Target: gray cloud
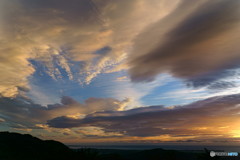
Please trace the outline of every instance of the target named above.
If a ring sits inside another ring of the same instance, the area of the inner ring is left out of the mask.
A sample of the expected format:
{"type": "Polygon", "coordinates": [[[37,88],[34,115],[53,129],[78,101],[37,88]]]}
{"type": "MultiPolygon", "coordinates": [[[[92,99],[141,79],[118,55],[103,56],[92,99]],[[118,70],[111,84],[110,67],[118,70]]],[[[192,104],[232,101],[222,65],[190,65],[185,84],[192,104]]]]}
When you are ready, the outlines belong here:
{"type": "Polygon", "coordinates": [[[226,89],[229,88],[237,87],[234,83],[228,82],[216,82],[212,84],[208,87],[208,88],[212,90],[226,89]]]}
{"type": "Polygon", "coordinates": [[[235,86],[234,82],[225,81],[227,80],[225,78],[233,77],[237,77],[239,76],[239,72],[238,70],[239,66],[237,63],[236,65],[234,61],[230,64],[227,66],[224,67],[226,68],[222,70],[212,71],[208,73],[203,76],[199,76],[187,79],[186,82],[189,86],[197,88],[209,85],[208,86],[209,89],[224,89],[231,88],[235,86]]]}
{"type": "Polygon", "coordinates": [[[182,4],[170,14],[168,16],[145,29],[143,33],[139,35],[135,42],[135,47],[129,61],[130,68],[129,72],[131,76],[132,81],[138,82],[141,81],[150,81],[154,80],[155,76],[161,73],[169,73],[176,77],[186,80],[188,84],[194,87],[199,87],[209,85],[217,81],[222,78],[233,75],[231,69],[239,68],[240,57],[238,41],[239,41],[240,7],[239,1],[231,0],[218,0],[216,1],[200,1],[196,2],[182,1],[182,4]]]}
{"type": "MultiPolygon", "coordinates": [[[[87,99],[84,103],[80,103],[69,97],[63,96],[60,104],[52,104],[47,106],[47,107],[36,104],[30,100],[24,97],[11,98],[1,97],[0,100],[0,112],[1,112],[0,116],[4,118],[4,122],[8,123],[9,126],[15,128],[38,128],[34,125],[39,124],[43,124],[47,122],[47,120],[62,116],[76,117],[81,116],[99,111],[114,110],[121,108],[123,104],[126,105],[126,100],[120,101],[114,99],[108,98],[91,98],[87,99]]],[[[0,118],[0,121],[3,122],[3,118],[0,118]]]]}
{"type": "Polygon", "coordinates": [[[239,121],[240,103],[240,94],[224,96],[215,97],[192,103],[188,105],[180,106],[173,108],[166,108],[159,106],[144,107],[126,111],[104,112],[91,114],[82,119],[76,119],[64,116],[49,120],[47,124],[51,127],[60,128],[87,127],[100,127],[106,132],[117,132],[125,135],[126,136],[137,136],[144,137],[165,135],[178,136],[203,136],[229,134],[225,128],[225,134],[221,128],[227,127],[232,131],[239,121]]]}

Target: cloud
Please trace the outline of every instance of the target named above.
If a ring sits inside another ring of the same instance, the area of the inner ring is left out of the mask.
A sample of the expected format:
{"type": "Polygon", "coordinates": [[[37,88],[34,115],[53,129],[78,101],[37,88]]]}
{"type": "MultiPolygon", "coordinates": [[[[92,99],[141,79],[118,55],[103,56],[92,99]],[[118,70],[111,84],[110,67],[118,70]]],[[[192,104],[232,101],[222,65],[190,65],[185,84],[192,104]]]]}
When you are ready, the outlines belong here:
{"type": "Polygon", "coordinates": [[[237,86],[233,83],[229,82],[216,82],[214,83],[207,88],[212,89],[223,89],[235,87],[237,86]]]}
{"type": "Polygon", "coordinates": [[[126,76],[122,76],[120,77],[119,77],[115,80],[118,81],[128,81],[128,77],[126,76]]]}
{"type": "Polygon", "coordinates": [[[97,139],[101,141],[105,140],[110,141],[116,141],[115,137],[121,137],[125,141],[134,142],[137,136],[142,143],[144,141],[149,142],[157,140],[166,141],[187,141],[190,139],[194,141],[201,141],[206,142],[206,139],[213,140],[233,140],[239,137],[239,133],[240,95],[235,93],[235,95],[221,96],[214,97],[192,103],[187,105],[167,107],[161,106],[150,106],[121,111],[120,109],[127,105],[129,100],[120,101],[109,98],[89,98],[84,103],[80,103],[70,97],[62,97],[61,104],[53,104],[46,107],[35,104],[28,99],[20,97],[14,99],[3,97],[0,99],[1,109],[0,107],[1,116],[4,120],[4,125],[16,130],[22,131],[33,132],[37,130],[43,132],[47,132],[45,138],[51,133],[55,133],[57,138],[66,141],[72,140],[60,136],[70,134],[71,136],[86,137],[86,142],[92,138],[97,139]],[[89,133],[93,131],[95,133],[89,133]]]}
{"type": "Polygon", "coordinates": [[[116,137],[121,136],[121,134],[112,132],[107,132],[109,133],[104,132],[101,128],[97,127],[80,127],[82,128],[78,128],[78,130],[74,131],[75,133],[79,135],[79,134],[85,136],[83,137],[95,138],[104,137],[102,138],[107,137],[116,137]]]}
{"type": "Polygon", "coordinates": [[[104,1],[96,0],[72,0],[68,1],[62,0],[35,1],[27,0],[15,0],[11,1],[3,0],[0,3],[0,31],[1,35],[0,42],[0,72],[1,76],[0,81],[0,95],[6,97],[15,97],[21,92],[19,88],[23,88],[25,90],[30,89],[29,85],[29,78],[35,71],[37,66],[31,62],[35,61],[42,64],[45,72],[54,79],[60,79],[62,76],[61,69],[66,72],[70,80],[74,80],[79,81],[84,84],[88,84],[99,74],[109,71],[118,71],[119,65],[124,66],[123,63],[134,38],[146,25],[155,21],[163,17],[171,11],[177,4],[177,2],[164,0],[160,1],[152,0],[152,4],[145,0],[133,1],[124,0],[120,1],[114,1],[108,0],[104,1]],[[79,62],[77,73],[73,73],[72,67],[72,62],[79,62]],[[106,52],[103,54],[99,53],[106,52]]]}
{"type": "Polygon", "coordinates": [[[80,118],[76,119],[64,116],[58,117],[48,121],[49,127],[62,128],[87,127],[100,127],[106,132],[113,132],[122,134],[126,137],[130,136],[133,137],[154,137],[163,136],[176,137],[191,136],[195,139],[214,138],[221,136],[225,138],[230,138],[234,136],[233,131],[238,129],[240,108],[240,94],[235,95],[221,96],[209,98],[186,105],[167,108],[162,106],[156,106],[144,107],[125,111],[99,112],[90,114],[84,118],[80,118]]]}
{"type": "MultiPolygon", "coordinates": [[[[87,99],[84,103],[80,103],[76,101],[70,97],[62,97],[60,104],[54,104],[46,106],[42,106],[34,103],[30,100],[24,97],[20,97],[12,99],[13,98],[0,97],[0,104],[1,108],[0,109],[1,115],[9,126],[13,128],[20,128],[20,127],[24,129],[28,128],[33,129],[39,128],[39,126],[45,124],[47,120],[55,118],[61,116],[66,116],[72,118],[80,118],[92,113],[99,111],[116,110],[120,109],[126,105],[127,105],[127,100],[120,101],[115,99],[109,98],[91,98],[87,99]],[[36,124],[41,124],[37,126],[36,124]]],[[[0,119],[3,123],[2,119],[0,119]]]]}
{"type": "Polygon", "coordinates": [[[0,118],[0,123],[2,123],[6,121],[2,118],[0,118]]]}
{"type": "Polygon", "coordinates": [[[3,32],[0,47],[1,48],[2,71],[8,81],[4,79],[1,84],[3,89],[2,94],[6,97],[12,97],[18,94],[18,87],[28,87],[28,77],[34,73],[34,67],[28,60],[32,60],[38,61],[45,65],[47,73],[54,79],[61,76],[55,63],[67,72],[69,79],[74,79],[69,65],[69,59],[77,61],[86,61],[97,56],[91,53],[103,45],[106,45],[109,29],[104,31],[101,22],[100,24],[101,18],[97,12],[94,4],[90,1],[83,0],[79,1],[72,0],[68,3],[65,1],[57,1],[53,0],[44,2],[23,0],[9,2],[5,0],[1,2],[1,16],[2,14],[0,30],[3,32]],[[8,7],[14,8],[16,9],[10,11],[8,7]],[[63,52],[67,52],[69,54],[62,55],[63,52]],[[9,91],[6,93],[3,91],[5,90],[9,91]],[[8,82],[9,85],[4,84],[8,82]],[[14,82],[9,81],[12,79],[14,82]]]}
{"type": "Polygon", "coordinates": [[[240,68],[238,64],[240,59],[238,40],[239,38],[240,7],[239,1],[229,0],[220,0],[216,1],[202,1],[194,2],[184,1],[170,14],[164,18],[146,28],[135,40],[135,45],[129,60],[129,73],[133,82],[147,81],[152,81],[158,74],[165,73],[169,73],[176,77],[184,79],[190,86],[197,87],[207,86],[227,76],[232,76],[232,69],[240,68]]]}
{"type": "MultiPolygon", "coordinates": [[[[189,86],[200,87],[208,85],[209,89],[235,87],[231,82],[221,81],[225,77],[234,77],[238,76],[239,48],[238,42],[239,36],[239,10],[239,2],[232,0],[228,1],[220,0],[212,2],[202,1],[195,2],[170,0],[141,0],[135,1],[123,0],[119,1],[105,0],[50,0],[46,1],[18,0],[0,0],[0,7],[0,107],[0,121],[11,128],[29,131],[36,129],[58,132],[69,136],[70,130],[61,128],[71,128],[71,133],[77,128],[79,133],[85,136],[94,131],[90,136],[121,136],[129,137],[133,136],[144,137],[161,135],[166,138],[177,136],[184,136],[187,132],[189,136],[197,135],[202,136],[206,134],[221,135],[221,127],[227,127],[232,120],[238,123],[237,116],[239,106],[238,95],[213,98],[183,106],[166,108],[161,105],[123,111],[129,108],[130,99],[117,100],[112,98],[90,98],[81,103],[69,97],[62,97],[59,103],[43,106],[36,103],[24,96],[25,92],[30,90],[29,82],[34,73],[44,72],[55,80],[62,79],[65,75],[70,80],[78,81],[83,84],[88,84],[97,76],[102,73],[109,73],[130,68],[129,72],[133,81],[150,81],[160,73],[169,73],[176,77],[184,79],[189,86]],[[221,121],[221,116],[225,121],[218,125],[216,121],[221,121]],[[220,130],[213,130],[215,124],[220,130]],[[130,63],[125,63],[128,56],[130,63]],[[128,55],[131,51],[134,54],[128,55]]],[[[119,77],[118,86],[109,92],[119,97],[129,97],[138,100],[158,86],[160,81],[153,82],[147,87],[140,84],[120,83],[125,77],[119,77]]],[[[38,101],[51,99],[56,97],[45,97],[39,92],[34,93],[41,97],[38,101]]],[[[231,130],[235,130],[232,124],[229,128],[229,135],[231,130]]]]}

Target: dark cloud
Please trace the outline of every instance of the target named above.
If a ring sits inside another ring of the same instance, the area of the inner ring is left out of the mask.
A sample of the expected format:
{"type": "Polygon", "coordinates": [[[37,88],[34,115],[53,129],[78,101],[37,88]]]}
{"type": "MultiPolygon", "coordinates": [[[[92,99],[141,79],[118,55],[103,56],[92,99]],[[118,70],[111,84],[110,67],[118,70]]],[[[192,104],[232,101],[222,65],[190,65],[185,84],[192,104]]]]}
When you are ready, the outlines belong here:
{"type": "Polygon", "coordinates": [[[64,116],[60,117],[59,117],[52,119],[54,120],[49,121],[48,124],[49,125],[52,127],[52,126],[56,128],[70,128],[75,127],[79,125],[79,120],[73,121],[72,122],[73,118],[68,117],[64,116]]]}
{"type": "MultiPolygon", "coordinates": [[[[144,137],[165,135],[178,136],[200,136],[219,135],[223,134],[221,129],[219,128],[224,127],[231,127],[227,129],[229,129],[238,123],[239,118],[239,114],[235,114],[240,112],[240,94],[234,95],[215,97],[192,103],[188,105],[180,106],[171,109],[169,108],[163,108],[162,106],[146,107],[125,111],[106,112],[96,113],[89,115],[82,119],[77,119],[63,116],[48,121],[48,125],[52,127],[59,128],[88,127],[86,126],[98,127],[102,128],[106,132],[117,132],[125,135],[126,136],[135,136],[144,137]]],[[[225,133],[228,134],[227,130],[225,133]]]]}
{"type": "Polygon", "coordinates": [[[112,48],[108,46],[106,46],[96,51],[95,54],[100,55],[105,55],[110,52],[111,52],[112,48]]]}
{"type": "Polygon", "coordinates": [[[75,104],[79,103],[73,99],[72,98],[67,96],[63,96],[61,99],[61,103],[65,105],[75,104]]]}
{"type": "MultiPolygon", "coordinates": [[[[66,4],[66,0],[37,0],[33,1],[29,0],[20,0],[20,4],[23,6],[26,11],[40,11],[38,10],[47,11],[51,11],[52,14],[59,14],[60,16],[68,21],[71,21],[77,23],[81,21],[82,25],[86,24],[90,22],[93,23],[100,22],[99,16],[101,15],[96,6],[93,2],[92,0],[69,0],[66,4]]],[[[43,13],[38,13],[38,15],[36,15],[36,17],[49,19],[49,17],[43,13]]]]}
{"type": "Polygon", "coordinates": [[[221,89],[225,89],[230,88],[237,87],[234,83],[228,82],[218,82],[214,83],[208,87],[208,88],[212,90],[216,90],[217,88],[217,90],[221,89]]]}
{"type": "Polygon", "coordinates": [[[212,71],[208,73],[203,76],[197,76],[192,78],[188,78],[186,81],[186,82],[188,85],[189,86],[197,88],[209,85],[208,86],[209,89],[225,89],[230,88],[235,86],[234,82],[232,82],[224,81],[224,78],[231,77],[238,77],[239,75],[238,71],[237,69],[239,68],[239,64],[235,64],[233,61],[233,63],[227,66],[225,66],[225,69],[216,71],[212,71]],[[218,87],[220,88],[217,88],[218,87]]]}
{"type": "Polygon", "coordinates": [[[22,97],[12,98],[7,98],[1,97],[0,100],[0,110],[2,117],[3,115],[6,122],[10,127],[15,128],[21,128],[34,127],[35,123],[39,122],[47,117],[49,118],[45,112],[47,112],[47,108],[45,107],[34,103],[30,100],[22,97]]]}
{"type": "Polygon", "coordinates": [[[80,103],[71,98],[72,97],[63,96],[60,104],[52,104],[47,106],[43,106],[35,103],[29,99],[22,97],[12,98],[0,97],[0,117],[3,117],[4,119],[0,118],[0,122],[7,122],[9,127],[16,128],[20,128],[20,127],[25,129],[30,128],[38,128],[35,124],[43,124],[47,122],[47,120],[62,116],[66,116],[90,114],[94,112],[101,111],[110,110],[116,110],[121,107],[121,104],[126,102],[119,101],[114,99],[108,98],[91,98],[87,99],[84,103],[80,103]]]}
{"type": "Polygon", "coordinates": [[[210,84],[226,76],[232,76],[231,69],[239,68],[240,57],[238,41],[240,37],[239,35],[240,9],[239,1],[231,0],[219,0],[215,1],[208,1],[204,3],[201,1],[195,4],[189,4],[188,1],[183,1],[175,11],[162,20],[148,27],[143,33],[139,35],[135,42],[135,47],[129,61],[130,68],[129,72],[131,76],[132,81],[138,82],[141,81],[152,81],[159,73],[169,73],[176,77],[181,78],[185,80],[194,87],[205,86],[210,84]]]}

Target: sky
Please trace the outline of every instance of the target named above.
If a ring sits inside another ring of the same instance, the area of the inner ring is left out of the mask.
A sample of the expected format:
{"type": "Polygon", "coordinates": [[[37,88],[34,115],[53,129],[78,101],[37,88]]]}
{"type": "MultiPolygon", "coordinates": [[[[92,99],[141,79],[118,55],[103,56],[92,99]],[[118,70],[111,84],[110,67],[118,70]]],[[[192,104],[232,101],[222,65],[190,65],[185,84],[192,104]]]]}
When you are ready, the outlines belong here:
{"type": "Polygon", "coordinates": [[[132,144],[175,143],[173,144],[230,144],[234,145],[240,143],[240,40],[240,0],[201,0],[197,1],[185,0],[58,0],[0,0],[0,131],[7,131],[31,134],[42,139],[53,139],[69,144],[107,144],[119,143],[132,144]]]}

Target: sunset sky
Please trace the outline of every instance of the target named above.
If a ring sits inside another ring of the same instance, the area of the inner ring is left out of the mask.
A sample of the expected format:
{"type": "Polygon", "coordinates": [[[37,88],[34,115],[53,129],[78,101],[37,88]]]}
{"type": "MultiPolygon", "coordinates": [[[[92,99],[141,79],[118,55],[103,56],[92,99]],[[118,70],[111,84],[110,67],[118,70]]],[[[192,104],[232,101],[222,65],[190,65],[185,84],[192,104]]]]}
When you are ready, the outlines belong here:
{"type": "Polygon", "coordinates": [[[68,144],[93,143],[142,143],[211,144],[240,144],[240,138],[240,0],[105,0],[0,0],[0,131],[27,133],[43,139],[54,139],[68,144]]]}

